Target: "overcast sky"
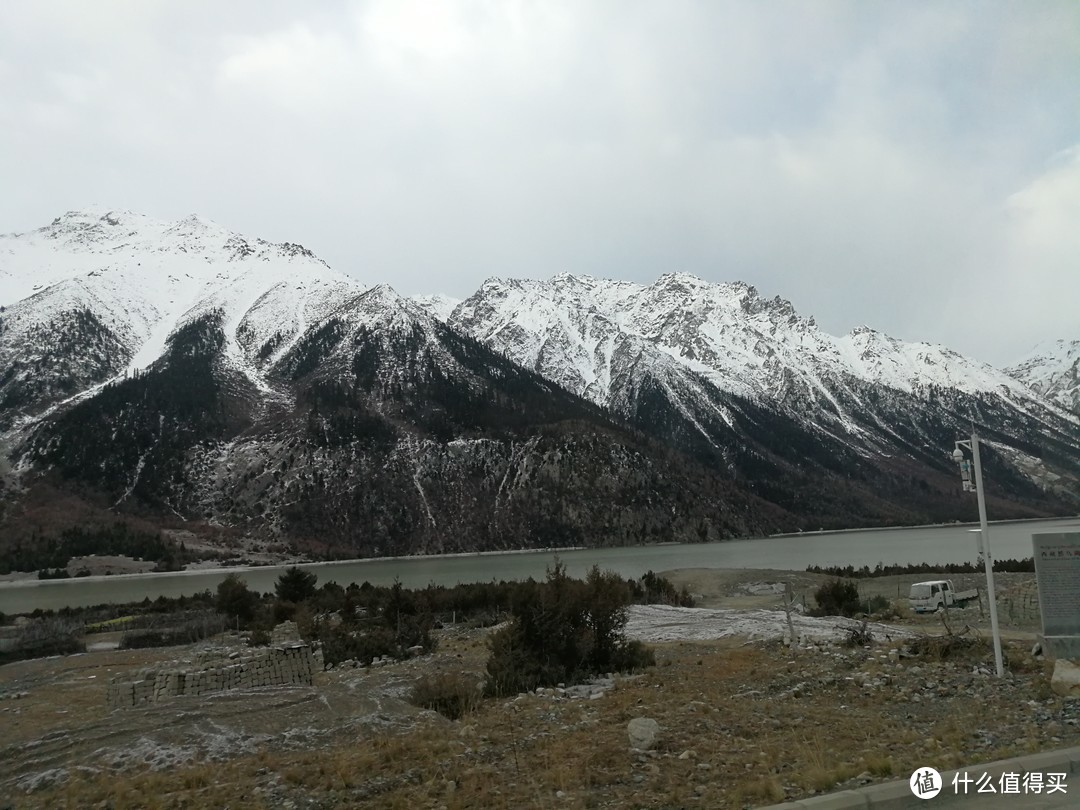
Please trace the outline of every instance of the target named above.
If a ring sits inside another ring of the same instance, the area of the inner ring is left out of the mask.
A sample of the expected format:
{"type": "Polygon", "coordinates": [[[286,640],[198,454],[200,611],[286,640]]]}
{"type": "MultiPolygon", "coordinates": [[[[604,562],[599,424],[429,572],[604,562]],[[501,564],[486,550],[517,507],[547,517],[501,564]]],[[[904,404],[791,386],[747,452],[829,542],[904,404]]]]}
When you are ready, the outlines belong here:
{"type": "Polygon", "coordinates": [[[172,220],[195,212],[249,235],[304,243],[334,267],[370,283],[388,282],[402,293],[439,292],[464,298],[488,276],[546,278],[561,271],[648,282],[674,269],[715,281],[746,280],[768,296],[780,294],[836,335],[864,323],[904,339],[941,341],[991,363],[1010,363],[1043,339],[1080,339],[1080,2],[1021,2],[598,2],[411,2],[199,2],[13,1],[0,4],[0,233],[38,228],[65,211],[96,203],[172,220]]]}

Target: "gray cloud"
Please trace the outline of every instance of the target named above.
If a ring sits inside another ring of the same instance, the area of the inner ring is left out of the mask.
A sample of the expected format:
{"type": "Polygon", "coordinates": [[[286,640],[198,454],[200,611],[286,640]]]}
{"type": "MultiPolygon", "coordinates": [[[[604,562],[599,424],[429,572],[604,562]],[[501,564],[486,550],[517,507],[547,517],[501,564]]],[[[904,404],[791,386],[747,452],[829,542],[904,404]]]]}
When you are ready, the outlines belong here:
{"type": "Polygon", "coordinates": [[[546,277],[561,270],[646,281],[667,270],[684,270],[717,281],[741,279],[791,299],[801,312],[837,334],[864,322],[904,338],[940,341],[992,362],[1010,362],[1039,340],[1079,336],[1080,262],[1080,8],[1074,3],[737,3],[415,2],[315,3],[174,3],[135,2],[5,4],[0,11],[0,230],[35,228],[67,209],[98,202],[169,219],[197,211],[232,228],[268,238],[304,242],[340,270],[408,292],[467,294],[489,275],[546,277]]]}

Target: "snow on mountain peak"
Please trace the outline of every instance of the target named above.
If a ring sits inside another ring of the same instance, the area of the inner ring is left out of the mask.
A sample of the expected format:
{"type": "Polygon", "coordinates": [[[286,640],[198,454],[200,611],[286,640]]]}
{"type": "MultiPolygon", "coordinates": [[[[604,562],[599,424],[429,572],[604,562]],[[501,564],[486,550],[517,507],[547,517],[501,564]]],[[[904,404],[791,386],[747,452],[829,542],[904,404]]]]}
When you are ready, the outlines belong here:
{"type": "Polygon", "coordinates": [[[1031,395],[1006,375],[942,347],[900,341],[866,326],[840,338],[821,331],[812,318],[800,317],[791,302],[778,296],[768,300],[745,282],[712,283],[685,272],[669,272],[647,285],[560,273],[547,282],[490,279],[454,310],[449,322],[506,352],[514,359],[599,402],[609,397],[615,347],[628,337],[652,346],[726,391],[768,402],[784,398],[784,391],[799,389],[831,401],[833,389],[847,379],[863,380],[909,392],[934,386],[953,387],[969,393],[992,391],[1019,398],[1031,395]]]}
{"type": "Polygon", "coordinates": [[[360,290],[337,302],[337,306],[327,313],[326,318],[339,320],[355,328],[360,328],[399,332],[419,328],[425,331],[432,331],[441,322],[415,300],[402,296],[388,284],[381,284],[360,290]]]}
{"type": "Polygon", "coordinates": [[[462,300],[441,294],[411,296],[411,300],[439,321],[445,323],[449,320],[454,309],[462,300]]]}
{"type": "Polygon", "coordinates": [[[173,330],[209,313],[222,313],[225,360],[269,393],[265,373],[313,327],[334,317],[356,328],[420,328],[429,333],[440,320],[487,343],[565,387],[603,405],[645,374],[671,382],[689,372],[728,392],[770,404],[802,399],[819,400],[844,420],[841,402],[859,399],[851,381],[879,384],[909,393],[934,387],[951,388],[967,393],[992,392],[1018,403],[1034,396],[1022,382],[1046,395],[1062,386],[1068,395],[1057,403],[1076,409],[1078,341],[1043,347],[1013,372],[1020,381],[940,346],[900,341],[864,325],[839,338],[825,333],[783,297],[766,298],[745,282],[714,283],[685,272],[666,272],[648,285],[561,272],[544,281],[492,277],[464,301],[436,295],[404,298],[386,284],[370,288],[328,267],[303,246],[245,237],[194,214],[170,223],[125,210],[94,207],[68,212],[36,231],[0,236],[0,304],[7,307],[0,350],[14,352],[44,328],[55,329],[74,313],[89,312],[119,346],[120,368],[143,369],[160,357],[173,330]]]}
{"type": "Polygon", "coordinates": [[[388,284],[383,283],[371,287],[357,294],[339,307],[339,311],[347,311],[352,314],[361,312],[372,317],[382,317],[389,313],[399,314],[405,313],[412,317],[422,314],[426,319],[427,315],[418,305],[402,296],[388,284]]]}
{"type": "Polygon", "coordinates": [[[1080,340],[1070,340],[1059,339],[1038,344],[1023,358],[1005,371],[1044,396],[1072,412],[1080,414],[1080,340]]]}
{"type": "Polygon", "coordinates": [[[64,226],[91,225],[100,223],[112,226],[118,226],[125,220],[129,221],[136,218],[149,219],[143,215],[123,209],[117,209],[100,206],[89,206],[81,209],[70,210],[58,217],[46,228],[64,226]]]}
{"type": "Polygon", "coordinates": [[[212,311],[221,311],[226,335],[226,358],[263,388],[246,347],[263,347],[272,336],[295,336],[339,301],[345,292],[365,289],[356,281],[332,270],[303,246],[245,237],[194,214],[170,223],[128,211],[95,206],[65,213],[46,226],[30,232],[0,236],[0,304],[6,305],[4,342],[12,345],[76,312],[89,311],[97,321],[116,335],[130,371],[147,367],[164,352],[169,335],[178,327],[212,311]]]}
{"type": "Polygon", "coordinates": [[[691,293],[706,290],[713,287],[726,287],[730,285],[715,285],[687,272],[676,271],[661,274],[651,286],[657,289],[673,290],[682,292],[691,293]]]}

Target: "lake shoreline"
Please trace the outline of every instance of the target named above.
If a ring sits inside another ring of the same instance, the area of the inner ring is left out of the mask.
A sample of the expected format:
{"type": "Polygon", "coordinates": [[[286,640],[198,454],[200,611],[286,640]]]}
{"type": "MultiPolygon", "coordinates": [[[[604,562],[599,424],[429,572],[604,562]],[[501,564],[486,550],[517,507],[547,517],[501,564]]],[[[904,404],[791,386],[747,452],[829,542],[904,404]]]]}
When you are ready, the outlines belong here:
{"type": "MultiPolygon", "coordinates": [[[[637,578],[646,573],[677,569],[805,569],[808,565],[835,566],[938,564],[973,562],[978,551],[968,523],[933,527],[838,532],[683,544],[456,553],[448,555],[302,563],[298,567],[317,574],[321,583],[389,585],[399,582],[408,589],[505,580],[542,579],[557,559],[571,576],[582,578],[593,565],[627,578],[637,578]]],[[[134,602],[163,597],[175,598],[213,589],[229,574],[240,574],[253,591],[272,592],[278,575],[293,564],[287,564],[43,580],[30,579],[0,584],[0,612],[11,615],[45,609],[134,602]]],[[[1032,535],[1045,532],[1080,531],[1080,521],[1075,518],[996,523],[990,541],[996,559],[1032,557],[1032,535]]]]}
{"type": "MultiPolygon", "coordinates": [[[[911,526],[887,526],[863,528],[835,529],[825,529],[806,531],[780,533],[768,535],[767,539],[840,534],[881,532],[941,528],[979,528],[981,523],[977,522],[955,522],[922,524],[911,526]]],[[[998,525],[1009,525],[1023,523],[1038,523],[1053,522],[1065,520],[1080,520],[1080,515],[1068,515],[1058,517],[1028,518],[993,520],[987,521],[990,528],[998,525]]]]}
{"type": "MultiPolygon", "coordinates": [[[[264,569],[282,570],[292,566],[308,569],[376,563],[492,557],[513,555],[550,554],[618,549],[668,547],[692,545],[712,545],[718,543],[742,543],[794,538],[910,531],[928,529],[979,528],[978,522],[951,522],[901,526],[886,526],[862,528],[834,529],[779,533],[759,537],[733,538],[705,543],[681,543],[672,541],[636,546],[616,546],[600,547],[578,546],[454,552],[434,554],[400,555],[322,560],[308,560],[286,559],[278,562],[254,563],[226,566],[194,563],[178,571],[137,571],[43,580],[37,578],[38,572],[14,572],[0,576],[0,592],[7,588],[30,587],[42,582],[66,582],[76,580],[87,582],[115,581],[119,578],[130,579],[148,579],[167,576],[200,576],[208,573],[241,574],[264,569]]],[[[1009,519],[989,521],[989,527],[1028,523],[1049,523],[1080,519],[1078,515],[1027,519],[1009,519]]]]}
{"type": "Polygon", "coordinates": [[[119,578],[132,579],[146,579],[165,576],[197,576],[209,573],[244,573],[268,568],[281,569],[296,567],[305,569],[352,564],[360,564],[376,562],[396,562],[412,560],[433,560],[521,554],[544,554],[588,550],[586,546],[552,547],[532,549],[520,549],[414,555],[399,555],[384,557],[350,558],[335,560],[305,561],[288,560],[281,562],[232,566],[212,566],[190,567],[175,571],[148,571],[82,576],[62,577],[42,580],[37,578],[37,572],[14,572],[0,579],[0,588],[25,586],[45,582],[66,582],[75,580],[89,582],[114,581],[119,578]]]}

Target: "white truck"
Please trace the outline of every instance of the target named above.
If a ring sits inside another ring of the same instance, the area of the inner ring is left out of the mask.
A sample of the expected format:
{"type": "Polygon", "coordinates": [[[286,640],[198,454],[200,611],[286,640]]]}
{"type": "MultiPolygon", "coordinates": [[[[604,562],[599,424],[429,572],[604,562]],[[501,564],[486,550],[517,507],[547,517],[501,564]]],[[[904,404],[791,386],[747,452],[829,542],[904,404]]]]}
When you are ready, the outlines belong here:
{"type": "Polygon", "coordinates": [[[934,580],[911,584],[909,596],[909,602],[912,609],[917,613],[932,612],[978,597],[978,589],[957,592],[951,580],[934,580]]]}

